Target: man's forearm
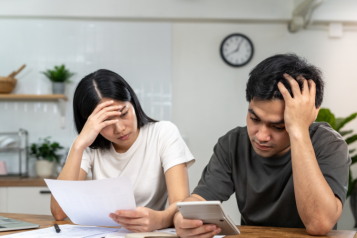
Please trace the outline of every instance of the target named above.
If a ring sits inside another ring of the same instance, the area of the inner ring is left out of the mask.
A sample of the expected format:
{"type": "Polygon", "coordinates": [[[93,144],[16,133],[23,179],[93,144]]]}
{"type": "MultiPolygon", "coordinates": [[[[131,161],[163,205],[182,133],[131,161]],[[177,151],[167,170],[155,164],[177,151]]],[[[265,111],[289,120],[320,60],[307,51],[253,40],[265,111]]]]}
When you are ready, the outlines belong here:
{"type": "MultiPolygon", "coordinates": [[[[171,204],[166,210],[162,212],[162,219],[161,226],[162,228],[171,227],[173,224],[173,219],[174,215],[178,212],[177,206],[177,202],[171,204]]],[[[183,200],[182,201],[182,202],[197,201],[207,201],[200,196],[195,194],[192,194],[192,195],[183,200]]]]}
{"type": "Polygon", "coordinates": [[[307,230],[311,234],[318,235],[323,233],[327,233],[336,223],[340,216],[338,200],[325,179],[319,167],[308,131],[295,135],[290,135],[292,163],[294,187],[296,202],[299,214],[307,230]]]}

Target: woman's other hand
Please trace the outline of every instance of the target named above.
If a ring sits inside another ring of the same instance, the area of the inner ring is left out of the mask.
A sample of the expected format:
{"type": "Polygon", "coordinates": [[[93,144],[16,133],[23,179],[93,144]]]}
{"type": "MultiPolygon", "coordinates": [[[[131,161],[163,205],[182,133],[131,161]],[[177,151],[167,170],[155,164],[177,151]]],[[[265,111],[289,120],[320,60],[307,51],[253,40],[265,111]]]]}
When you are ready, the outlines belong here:
{"type": "Polygon", "coordinates": [[[161,213],[166,211],[155,211],[151,209],[144,207],[138,207],[136,211],[127,211],[119,210],[109,215],[114,221],[121,225],[128,230],[134,232],[150,232],[159,229],[161,222],[161,213]]]}
{"type": "Polygon", "coordinates": [[[115,106],[111,104],[115,103],[111,100],[99,104],[88,118],[81,132],[75,141],[76,145],[84,149],[91,145],[97,137],[100,132],[104,127],[117,123],[119,121],[116,119],[110,119],[108,118],[120,116],[121,114],[120,109],[124,106],[115,106]]]}

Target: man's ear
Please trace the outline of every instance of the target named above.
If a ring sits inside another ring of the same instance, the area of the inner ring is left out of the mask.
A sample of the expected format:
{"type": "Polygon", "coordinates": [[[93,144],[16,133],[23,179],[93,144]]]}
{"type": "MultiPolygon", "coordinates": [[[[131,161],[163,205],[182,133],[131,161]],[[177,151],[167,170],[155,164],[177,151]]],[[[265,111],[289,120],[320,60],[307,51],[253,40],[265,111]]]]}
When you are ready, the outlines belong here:
{"type": "Polygon", "coordinates": [[[318,114],[321,108],[321,106],[319,106],[316,111],[315,120],[313,121],[316,121],[318,114]]]}

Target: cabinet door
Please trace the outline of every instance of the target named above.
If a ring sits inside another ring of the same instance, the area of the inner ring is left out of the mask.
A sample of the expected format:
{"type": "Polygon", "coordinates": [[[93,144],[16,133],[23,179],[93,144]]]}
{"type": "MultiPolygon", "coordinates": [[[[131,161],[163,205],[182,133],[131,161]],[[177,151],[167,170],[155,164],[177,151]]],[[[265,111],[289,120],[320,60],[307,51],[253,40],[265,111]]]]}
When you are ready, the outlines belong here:
{"type": "Polygon", "coordinates": [[[7,211],[7,187],[0,187],[0,212],[2,212],[6,213],[7,211]]]}
{"type": "Polygon", "coordinates": [[[45,187],[40,186],[38,187],[8,187],[8,191],[7,212],[11,213],[34,214],[51,215],[50,208],[50,203],[51,193],[45,193],[49,191],[48,187],[44,186],[45,187]]]}

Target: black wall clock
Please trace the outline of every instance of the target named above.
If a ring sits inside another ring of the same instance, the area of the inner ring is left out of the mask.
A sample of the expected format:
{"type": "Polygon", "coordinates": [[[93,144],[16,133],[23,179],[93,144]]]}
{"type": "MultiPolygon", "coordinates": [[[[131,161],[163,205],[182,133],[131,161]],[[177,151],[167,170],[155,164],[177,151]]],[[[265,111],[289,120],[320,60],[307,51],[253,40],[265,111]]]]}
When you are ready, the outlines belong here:
{"type": "Polygon", "coordinates": [[[228,36],[222,41],[220,49],[220,53],[223,60],[229,65],[233,67],[240,67],[245,65],[252,59],[254,51],[253,45],[250,39],[246,36],[242,34],[236,33],[228,36]]]}

